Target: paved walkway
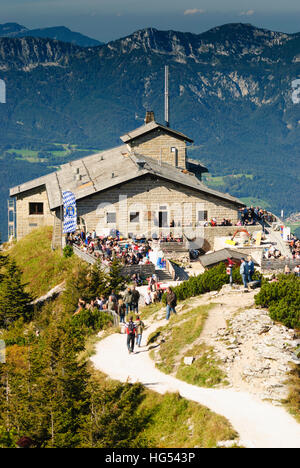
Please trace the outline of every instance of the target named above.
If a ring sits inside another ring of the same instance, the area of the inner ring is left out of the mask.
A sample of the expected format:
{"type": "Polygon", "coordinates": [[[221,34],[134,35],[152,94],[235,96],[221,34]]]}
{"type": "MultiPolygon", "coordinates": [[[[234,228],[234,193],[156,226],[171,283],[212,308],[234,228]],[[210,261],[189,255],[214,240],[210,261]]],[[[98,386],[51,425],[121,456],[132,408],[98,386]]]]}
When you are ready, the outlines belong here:
{"type": "MultiPolygon", "coordinates": [[[[95,367],[116,380],[122,381],[139,382],[148,388],[162,394],[169,392],[179,392],[182,397],[199,403],[209,408],[213,411],[227,418],[239,434],[244,446],[256,448],[300,448],[300,425],[282,408],[261,401],[246,393],[228,389],[207,389],[194,386],[162,373],[156,368],[149,355],[147,347],[139,348],[136,354],[129,355],[126,346],[126,335],[115,334],[97,343],[96,353],[92,358],[95,367]]],[[[149,328],[142,340],[145,342],[149,334],[158,326],[164,325],[164,320],[149,328]]]]}

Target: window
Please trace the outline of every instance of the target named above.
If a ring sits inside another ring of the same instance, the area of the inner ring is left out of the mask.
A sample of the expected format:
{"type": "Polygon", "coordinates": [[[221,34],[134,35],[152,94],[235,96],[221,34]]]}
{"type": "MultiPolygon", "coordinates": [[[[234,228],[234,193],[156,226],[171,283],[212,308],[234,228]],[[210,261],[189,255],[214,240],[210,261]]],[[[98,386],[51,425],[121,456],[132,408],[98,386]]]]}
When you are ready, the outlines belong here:
{"type": "Polygon", "coordinates": [[[29,215],[43,215],[44,213],[44,204],[42,203],[29,203],[29,215]]]}
{"type": "Polygon", "coordinates": [[[178,151],[176,147],[171,147],[171,151],[174,155],[174,159],[175,157],[174,161],[176,168],[178,165],[178,151]]]}
{"type": "Polygon", "coordinates": [[[116,212],[107,212],[106,215],[106,220],[107,224],[115,224],[116,222],[116,212]]]}
{"type": "Polygon", "coordinates": [[[198,222],[205,221],[209,220],[208,219],[208,211],[198,211],[198,222]]]}
{"type": "Polygon", "coordinates": [[[139,223],[139,212],[130,212],[130,223],[139,223]]]}

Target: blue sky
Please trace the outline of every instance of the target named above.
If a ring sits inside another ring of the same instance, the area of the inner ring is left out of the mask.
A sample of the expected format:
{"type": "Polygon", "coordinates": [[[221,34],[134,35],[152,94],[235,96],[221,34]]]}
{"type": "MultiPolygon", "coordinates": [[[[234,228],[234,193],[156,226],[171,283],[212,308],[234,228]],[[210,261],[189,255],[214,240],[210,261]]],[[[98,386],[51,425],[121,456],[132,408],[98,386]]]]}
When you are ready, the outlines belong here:
{"type": "Polygon", "coordinates": [[[136,30],[151,26],[160,29],[169,29],[199,33],[218,25],[231,22],[240,22],[251,23],[260,27],[288,32],[300,32],[300,0],[288,0],[284,2],[276,0],[190,0],[158,0],[28,0],[0,0],[1,14],[0,23],[11,22],[17,22],[31,28],[64,25],[72,29],[104,41],[113,40],[131,33],[136,30]]]}

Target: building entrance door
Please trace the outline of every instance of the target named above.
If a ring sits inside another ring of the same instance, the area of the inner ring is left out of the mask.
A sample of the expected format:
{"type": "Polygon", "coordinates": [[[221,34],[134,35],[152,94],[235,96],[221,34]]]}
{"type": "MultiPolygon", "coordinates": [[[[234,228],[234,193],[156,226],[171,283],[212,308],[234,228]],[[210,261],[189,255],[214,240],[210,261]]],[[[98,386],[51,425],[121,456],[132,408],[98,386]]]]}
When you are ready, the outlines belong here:
{"type": "Polygon", "coordinates": [[[159,211],[159,228],[165,228],[169,227],[168,224],[168,212],[166,211],[159,211]]]}

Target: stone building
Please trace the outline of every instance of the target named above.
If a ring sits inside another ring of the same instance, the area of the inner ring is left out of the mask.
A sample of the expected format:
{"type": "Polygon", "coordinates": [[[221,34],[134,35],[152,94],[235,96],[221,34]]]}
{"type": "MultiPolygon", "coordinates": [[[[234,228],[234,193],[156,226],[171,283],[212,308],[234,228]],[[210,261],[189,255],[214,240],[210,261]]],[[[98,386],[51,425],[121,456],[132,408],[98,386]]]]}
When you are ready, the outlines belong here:
{"type": "Polygon", "coordinates": [[[190,239],[198,239],[199,247],[205,242],[205,222],[214,217],[220,222],[224,218],[229,219],[235,224],[238,219],[238,209],[244,206],[242,202],[232,196],[208,188],[201,181],[201,174],[208,171],[198,162],[187,158],[187,143],[193,143],[191,139],[183,134],[156,122],[153,113],[147,113],[145,122],[143,126],[120,137],[124,145],[62,165],[58,171],[10,189],[10,196],[16,198],[16,235],[19,240],[37,227],[48,225],[53,226],[53,248],[59,247],[63,241],[62,228],[62,191],[69,190],[75,194],[77,203],[78,227],[89,232],[95,229],[98,235],[113,235],[117,229],[123,237],[138,236],[157,236],[171,232],[176,237],[186,236],[190,239]]]}

